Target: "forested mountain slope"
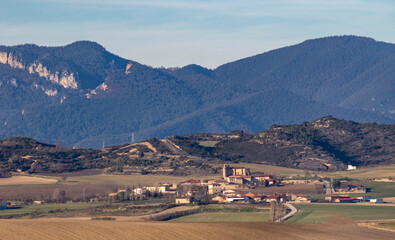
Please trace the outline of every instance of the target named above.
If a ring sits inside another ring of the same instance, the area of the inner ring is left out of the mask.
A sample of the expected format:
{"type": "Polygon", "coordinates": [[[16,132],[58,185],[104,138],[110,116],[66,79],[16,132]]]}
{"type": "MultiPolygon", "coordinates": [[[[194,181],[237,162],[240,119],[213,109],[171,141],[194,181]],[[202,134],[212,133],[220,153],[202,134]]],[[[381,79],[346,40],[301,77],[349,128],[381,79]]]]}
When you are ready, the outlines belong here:
{"type": "Polygon", "coordinates": [[[380,123],[393,123],[395,118],[395,77],[392,73],[395,68],[395,45],[376,41],[369,38],[350,36],[343,36],[309,40],[300,44],[275,50],[223,65],[213,70],[196,65],[189,65],[182,68],[157,69],[124,59],[110,53],[97,43],[82,40],[63,47],[41,47],[29,44],[10,47],[0,46],[0,137],[26,136],[47,142],[62,140],[64,145],[79,147],[98,147],[130,142],[133,134],[136,141],[154,137],[162,138],[169,135],[202,132],[227,132],[237,129],[246,129],[258,133],[273,124],[289,124],[312,120],[324,115],[329,115],[359,121],[374,121],[380,123]]]}

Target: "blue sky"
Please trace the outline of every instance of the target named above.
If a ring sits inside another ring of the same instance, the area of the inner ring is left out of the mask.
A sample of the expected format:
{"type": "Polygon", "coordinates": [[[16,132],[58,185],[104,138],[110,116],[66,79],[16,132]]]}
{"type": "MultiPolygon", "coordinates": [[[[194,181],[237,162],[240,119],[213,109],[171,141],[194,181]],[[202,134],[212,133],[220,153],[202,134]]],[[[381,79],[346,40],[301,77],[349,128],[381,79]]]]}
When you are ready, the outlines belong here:
{"type": "Polygon", "coordinates": [[[65,45],[78,40],[90,40],[98,42],[108,50],[122,57],[157,67],[179,67],[194,63],[210,68],[214,68],[222,64],[277,48],[298,43],[308,39],[336,35],[355,35],[371,37],[377,40],[395,43],[395,1],[390,0],[243,0],[85,0],[0,0],[0,45],[13,45],[25,43],[53,46],[65,45]]]}

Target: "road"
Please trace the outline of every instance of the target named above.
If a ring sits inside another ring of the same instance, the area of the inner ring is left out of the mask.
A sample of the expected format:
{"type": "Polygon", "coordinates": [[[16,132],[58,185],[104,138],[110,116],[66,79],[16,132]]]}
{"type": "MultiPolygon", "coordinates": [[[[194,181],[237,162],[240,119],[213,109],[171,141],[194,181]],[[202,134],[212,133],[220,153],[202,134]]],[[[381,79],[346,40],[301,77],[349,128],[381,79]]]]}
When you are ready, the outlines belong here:
{"type": "Polygon", "coordinates": [[[297,208],[292,205],[288,203],[283,204],[286,205],[290,210],[291,208],[291,212],[286,215],[278,220],[276,221],[278,222],[282,222],[290,218],[291,217],[295,214],[296,214],[298,210],[297,209],[297,208]]]}

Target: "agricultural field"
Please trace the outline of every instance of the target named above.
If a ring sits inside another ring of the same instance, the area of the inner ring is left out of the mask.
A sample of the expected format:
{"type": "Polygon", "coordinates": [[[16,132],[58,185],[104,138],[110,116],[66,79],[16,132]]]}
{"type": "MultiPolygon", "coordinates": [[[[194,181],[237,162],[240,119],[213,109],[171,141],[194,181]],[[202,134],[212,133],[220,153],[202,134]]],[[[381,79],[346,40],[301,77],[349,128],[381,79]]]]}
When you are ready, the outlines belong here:
{"type": "MultiPolygon", "coordinates": [[[[190,179],[195,177],[193,176],[185,176],[181,177],[168,175],[120,175],[102,174],[97,175],[79,176],[68,177],[67,182],[71,184],[73,183],[96,184],[106,184],[135,186],[140,185],[151,185],[160,182],[176,182],[176,183],[190,179]]],[[[220,178],[219,173],[218,175],[204,176],[206,178],[220,178]]]]}
{"type": "Polygon", "coordinates": [[[46,184],[52,184],[57,182],[59,180],[52,178],[47,177],[27,176],[13,176],[9,178],[0,178],[0,186],[13,185],[27,185],[46,184]]]}
{"type": "Polygon", "coordinates": [[[176,222],[269,222],[269,213],[267,212],[245,212],[239,213],[235,212],[231,212],[223,213],[225,212],[220,212],[218,213],[201,213],[182,217],[171,220],[169,221],[176,222]]]}
{"type": "Polygon", "coordinates": [[[388,228],[391,228],[395,230],[395,222],[387,222],[383,223],[379,223],[379,227],[380,226],[388,228]]]}
{"type": "Polygon", "coordinates": [[[342,171],[330,173],[328,173],[328,177],[335,178],[344,178],[346,177],[352,179],[361,179],[359,180],[368,179],[383,178],[390,177],[395,178],[395,165],[390,165],[392,166],[386,166],[370,168],[363,168],[350,171],[342,171]]]}
{"type": "Polygon", "coordinates": [[[299,209],[298,213],[288,220],[287,222],[294,223],[322,223],[326,221],[330,218],[334,216],[340,216],[343,218],[349,217],[356,220],[372,220],[391,219],[395,219],[395,206],[373,205],[342,204],[294,204],[299,209]]]}
{"type": "Polygon", "coordinates": [[[16,220],[0,220],[1,230],[0,240],[13,239],[17,240],[22,239],[37,240],[42,239],[129,239],[132,237],[135,239],[158,239],[162,240],[173,239],[264,239],[326,239],[330,240],[335,239],[378,239],[382,240],[393,239],[393,233],[389,232],[361,227],[344,222],[335,225],[307,224],[290,224],[284,223],[280,224],[266,223],[190,223],[164,222],[129,222],[107,221],[88,221],[73,219],[37,219],[29,220],[20,219],[16,220]]]}
{"type": "Polygon", "coordinates": [[[28,214],[35,213],[42,216],[47,214],[53,211],[62,210],[80,210],[95,207],[100,205],[101,204],[91,203],[58,203],[56,204],[52,204],[32,205],[28,205],[21,207],[16,207],[10,208],[0,211],[0,215],[11,215],[28,214]]]}

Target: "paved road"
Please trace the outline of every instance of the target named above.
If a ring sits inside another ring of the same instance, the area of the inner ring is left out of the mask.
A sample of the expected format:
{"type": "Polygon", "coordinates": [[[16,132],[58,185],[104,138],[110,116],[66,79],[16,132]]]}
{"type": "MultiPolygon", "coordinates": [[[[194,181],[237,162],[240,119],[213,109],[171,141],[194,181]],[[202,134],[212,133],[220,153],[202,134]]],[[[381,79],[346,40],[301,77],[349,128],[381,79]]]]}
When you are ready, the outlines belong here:
{"type": "Polygon", "coordinates": [[[293,215],[297,213],[298,210],[292,205],[288,203],[285,203],[286,206],[290,209],[291,209],[291,212],[286,215],[278,220],[276,221],[278,222],[282,222],[288,219],[293,216],[293,215]]]}

